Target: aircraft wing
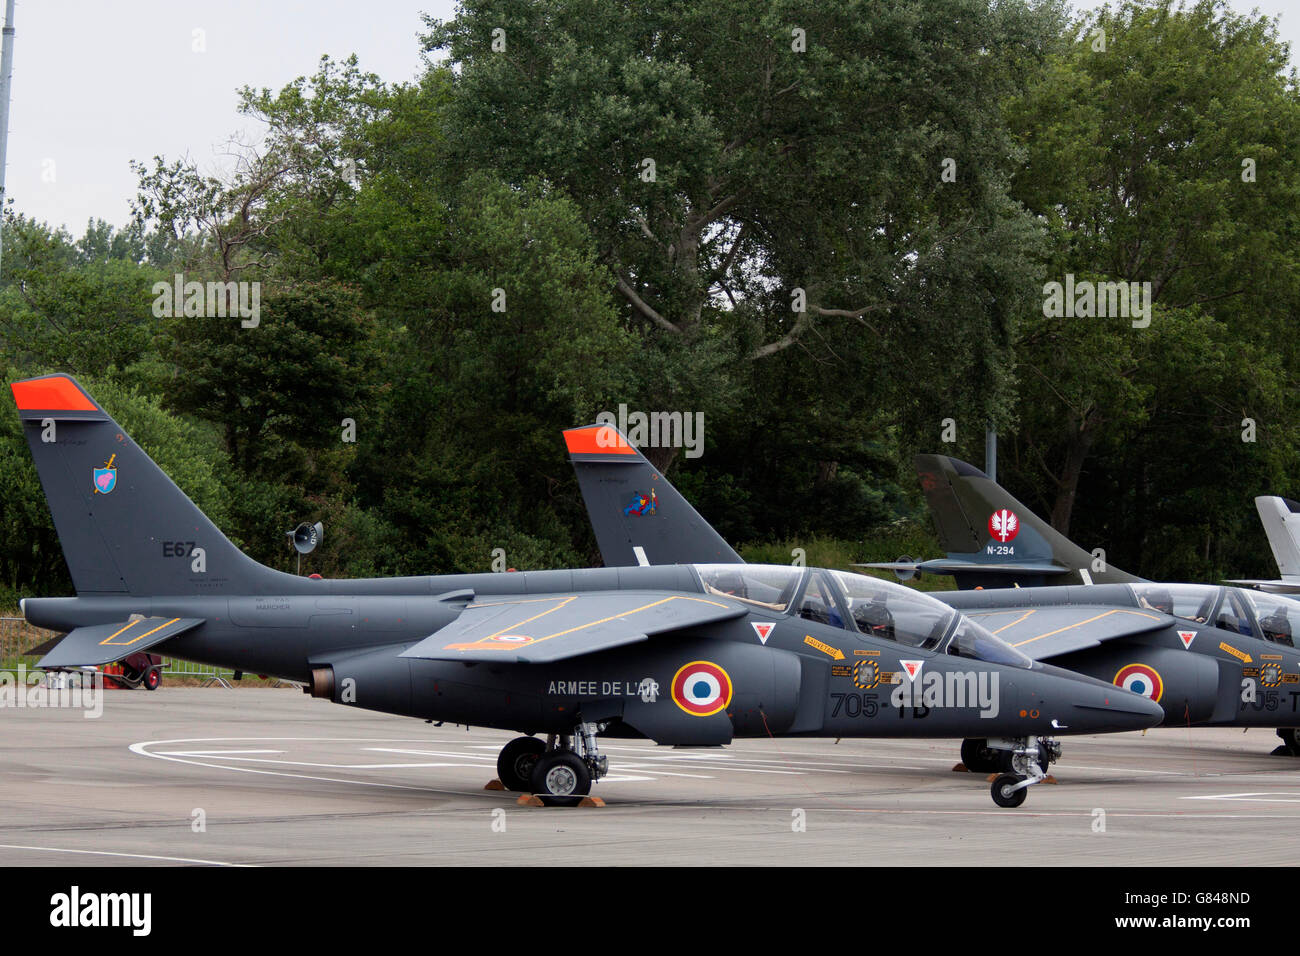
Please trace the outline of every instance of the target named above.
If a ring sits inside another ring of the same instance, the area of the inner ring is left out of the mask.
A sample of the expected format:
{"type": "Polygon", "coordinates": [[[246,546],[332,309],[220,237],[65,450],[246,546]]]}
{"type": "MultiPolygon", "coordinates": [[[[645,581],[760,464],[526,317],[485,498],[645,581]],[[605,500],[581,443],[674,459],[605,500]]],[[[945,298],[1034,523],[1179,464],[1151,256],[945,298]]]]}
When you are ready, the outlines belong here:
{"type": "Polygon", "coordinates": [[[621,591],[566,594],[488,597],[470,604],[457,620],[403,652],[401,656],[435,660],[522,663],[544,663],[585,655],[647,640],[652,635],[739,618],[748,613],[742,606],[717,598],[663,591],[621,591]]]}
{"type": "Polygon", "coordinates": [[[963,612],[1032,659],[1043,660],[1102,644],[1107,641],[1154,631],[1174,623],[1172,616],[1148,609],[1075,605],[1071,606],[1018,607],[1001,609],[971,608],[963,612]]]}
{"type": "Polygon", "coordinates": [[[149,617],[138,617],[129,621],[75,628],[64,637],[37,663],[36,667],[46,669],[64,667],[102,665],[117,661],[131,654],[145,650],[202,624],[205,619],[149,617]]]}

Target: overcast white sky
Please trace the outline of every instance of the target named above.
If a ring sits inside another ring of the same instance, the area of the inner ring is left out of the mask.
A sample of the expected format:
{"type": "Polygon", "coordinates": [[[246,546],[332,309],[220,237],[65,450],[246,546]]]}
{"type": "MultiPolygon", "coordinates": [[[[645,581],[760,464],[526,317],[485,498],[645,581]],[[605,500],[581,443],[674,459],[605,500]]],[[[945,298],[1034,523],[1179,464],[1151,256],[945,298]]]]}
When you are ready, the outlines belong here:
{"type": "MultiPolygon", "coordinates": [[[[423,11],[445,20],[454,13],[454,0],[227,0],[220,2],[185,0],[18,0],[12,101],[6,189],[18,211],[81,235],[91,216],[122,226],[136,186],[128,161],[189,155],[205,169],[218,169],[220,145],[237,130],[257,131],[236,113],[236,89],[243,85],[276,88],[313,71],[322,53],[341,58],[356,52],[361,66],[389,81],[412,80],[422,68],[418,35],[423,11]],[[195,30],[202,30],[206,51],[194,52],[195,30]]],[[[1281,16],[1281,33],[1294,50],[1300,49],[1300,5],[1294,0],[1232,0],[1233,9],[1281,16]]],[[[1076,3],[1076,7],[1094,8],[1099,2],[1076,3]]]]}

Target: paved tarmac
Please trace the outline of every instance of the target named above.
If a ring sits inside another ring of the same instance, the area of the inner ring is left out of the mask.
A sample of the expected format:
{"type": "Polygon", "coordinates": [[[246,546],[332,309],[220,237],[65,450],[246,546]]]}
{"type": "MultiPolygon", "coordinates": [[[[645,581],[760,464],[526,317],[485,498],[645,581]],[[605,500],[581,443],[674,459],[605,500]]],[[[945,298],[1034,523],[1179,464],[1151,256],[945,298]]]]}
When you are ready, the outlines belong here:
{"type": "Polygon", "coordinates": [[[608,803],[604,808],[553,809],[517,806],[515,794],[485,790],[508,733],[457,728],[344,708],[288,689],[164,688],[157,691],[109,691],[98,720],[72,709],[0,708],[0,865],[353,865],[702,864],[1023,865],[1295,865],[1300,851],[1289,836],[1300,822],[1300,760],[1268,756],[1278,741],[1268,730],[1195,729],[1062,739],[1065,757],[1051,769],[1059,783],[1035,786],[1018,810],[995,808],[984,775],[955,772],[957,741],[743,740],[721,749],[672,749],[634,740],[603,743],[612,772],[592,790],[608,803]]]}

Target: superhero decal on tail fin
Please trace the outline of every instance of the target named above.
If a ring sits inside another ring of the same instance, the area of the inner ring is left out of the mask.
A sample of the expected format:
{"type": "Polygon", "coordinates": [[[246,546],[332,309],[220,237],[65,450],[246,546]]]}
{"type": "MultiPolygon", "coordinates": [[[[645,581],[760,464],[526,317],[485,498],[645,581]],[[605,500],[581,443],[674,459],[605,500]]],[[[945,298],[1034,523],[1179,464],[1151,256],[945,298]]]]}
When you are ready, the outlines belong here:
{"type": "Polygon", "coordinates": [[[743,563],[742,559],[624,436],[612,425],[598,424],[566,430],[563,434],[605,565],[618,566],[702,563],[743,563]]]}

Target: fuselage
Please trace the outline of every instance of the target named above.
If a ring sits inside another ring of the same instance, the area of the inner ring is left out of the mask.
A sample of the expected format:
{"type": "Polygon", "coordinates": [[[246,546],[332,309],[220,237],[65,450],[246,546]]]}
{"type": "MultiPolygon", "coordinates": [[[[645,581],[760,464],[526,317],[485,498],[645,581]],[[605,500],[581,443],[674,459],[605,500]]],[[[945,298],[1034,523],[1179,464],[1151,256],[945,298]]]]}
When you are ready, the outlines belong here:
{"type": "Polygon", "coordinates": [[[427,719],[532,732],[565,732],[579,718],[604,722],[610,732],[687,745],[723,744],[734,736],[797,735],[958,737],[1014,737],[1136,729],[1154,722],[1149,704],[1112,686],[1027,661],[976,641],[960,616],[910,590],[865,577],[883,596],[876,612],[892,599],[888,630],[855,626],[842,596],[843,619],[831,621],[808,609],[825,607],[833,572],[777,567],[770,574],[785,590],[778,603],[703,576],[698,566],[676,565],[328,581],[277,574],[275,591],[249,595],[97,596],[26,600],[23,611],[34,625],[60,630],[124,620],[131,615],[203,618],[203,625],[165,644],[167,655],[297,681],[340,703],[427,719]],[[745,615],[634,644],[547,664],[473,663],[400,657],[401,651],[455,622],[472,603],[503,596],[556,595],[628,590],[711,595],[743,606],[745,615]],[[682,672],[697,663],[717,668],[729,688],[715,713],[695,712],[682,672]]]}
{"type": "MultiPolygon", "coordinates": [[[[941,601],[984,622],[996,632],[1008,629],[1013,620],[1021,633],[1026,633],[1023,612],[1066,605],[1096,607],[1101,614],[1108,608],[1137,608],[1169,615],[1173,622],[1157,629],[1109,641],[1051,658],[1052,664],[1105,681],[1122,684],[1158,702],[1165,711],[1164,726],[1195,725],[1289,727],[1300,723],[1300,653],[1293,644],[1292,632],[1300,626],[1300,603],[1237,588],[1206,585],[1142,583],[932,592],[941,601]]],[[[1012,645],[1027,641],[1009,638],[1012,645]]]]}

